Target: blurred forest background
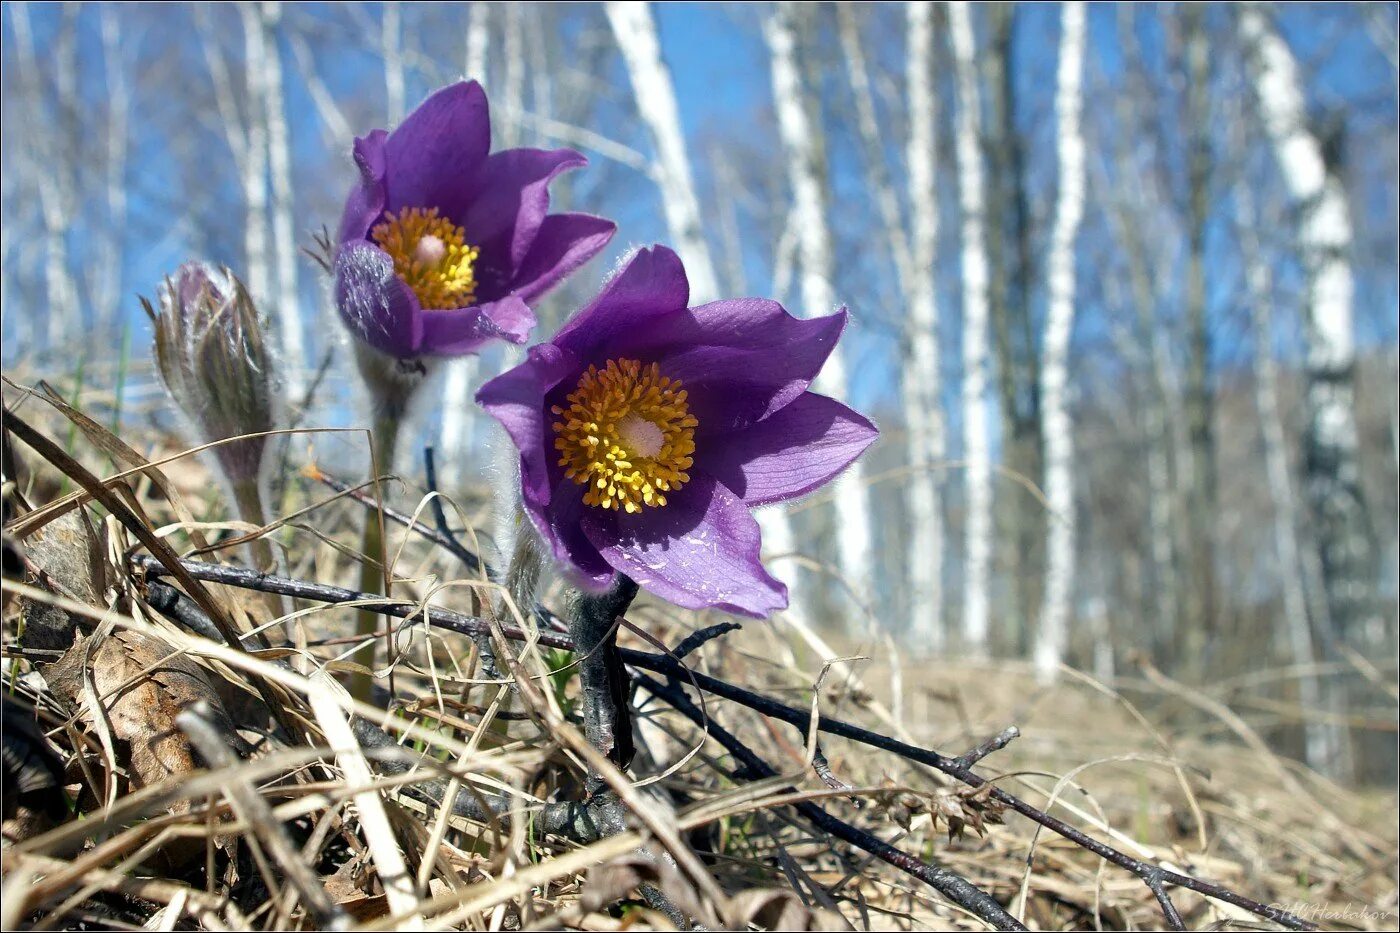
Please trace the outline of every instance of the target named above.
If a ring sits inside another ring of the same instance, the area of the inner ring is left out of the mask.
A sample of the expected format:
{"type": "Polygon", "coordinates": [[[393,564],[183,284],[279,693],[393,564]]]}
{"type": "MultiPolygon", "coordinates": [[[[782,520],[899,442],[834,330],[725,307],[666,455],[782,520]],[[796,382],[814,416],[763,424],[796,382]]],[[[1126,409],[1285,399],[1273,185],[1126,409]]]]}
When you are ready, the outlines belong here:
{"type": "MultiPolygon", "coordinates": [[[[46,379],[118,423],[170,425],[170,410],[148,361],[149,326],[136,301],[188,257],[227,263],[242,275],[275,325],[290,400],[304,425],[361,425],[357,378],[320,270],[301,251],[324,226],[334,229],[353,174],[351,138],[397,121],[430,91],[464,75],[481,79],[491,98],[495,146],[572,146],[593,164],[555,184],[556,203],[613,217],[620,231],[609,251],[546,302],[542,334],[590,297],[615,260],[632,246],[668,241],[683,253],[696,297],[771,295],[801,315],[849,305],[854,319],[842,346],[846,398],[882,425],[882,441],[834,490],[763,518],[775,569],[795,584],[794,607],[843,645],[890,638],[907,654],[1033,658],[1046,679],[1063,663],[1127,683],[1149,662],[1182,682],[1224,691],[1273,746],[1343,780],[1382,781],[1395,777],[1397,558],[1397,8],[1391,4],[1280,5],[784,4],[142,4],[8,2],[3,7],[3,359],[7,374],[46,379]]],[[[505,352],[446,366],[401,451],[436,445],[453,493],[485,483],[492,436],[468,400],[505,352]]],[[[405,453],[400,472],[422,473],[405,453]]]]}

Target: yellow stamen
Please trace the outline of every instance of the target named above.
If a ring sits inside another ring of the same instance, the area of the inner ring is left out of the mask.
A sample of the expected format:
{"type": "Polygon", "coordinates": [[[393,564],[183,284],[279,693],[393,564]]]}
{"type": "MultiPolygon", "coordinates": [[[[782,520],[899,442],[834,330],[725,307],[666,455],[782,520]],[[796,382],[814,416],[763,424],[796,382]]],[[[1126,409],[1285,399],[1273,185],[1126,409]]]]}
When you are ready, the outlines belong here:
{"type": "Polygon", "coordinates": [[[666,506],[666,493],[680,489],[690,478],[686,470],[693,464],[695,418],[688,412],[687,395],[680,382],[661,375],[656,363],[645,366],[634,359],[609,360],[601,370],[591,365],[567,399],[568,407],[553,406],[555,442],[566,477],[586,489],[583,502],[588,505],[634,513],[646,506],[666,506]]]}
{"type": "Polygon", "coordinates": [[[474,268],[479,249],[466,243],[464,229],[439,216],[438,209],[406,208],[395,214],[387,214],[386,219],[372,228],[371,237],[392,258],[396,272],[414,292],[424,310],[449,310],[468,306],[473,302],[477,285],[474,268]]]}

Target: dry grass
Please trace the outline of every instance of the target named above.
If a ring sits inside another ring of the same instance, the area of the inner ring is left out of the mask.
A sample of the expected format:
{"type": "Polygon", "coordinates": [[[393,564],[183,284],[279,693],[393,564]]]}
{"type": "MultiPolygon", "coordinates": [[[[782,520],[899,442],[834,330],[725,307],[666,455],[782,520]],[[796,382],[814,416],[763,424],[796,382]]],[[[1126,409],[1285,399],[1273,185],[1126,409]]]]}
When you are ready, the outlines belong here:
{"type": "MultiPolygon", "coordinates": [[[[8,585],[5,636],[6,688],[33,701],[63,765],[74,815],[58,824],[7,822],[2,915],[4,929],[667,929],[637,896],[637,884],[655,879],[681,909],[713,926],[734,928],[981,929],[985,926],[904,873],[816,832],[785,805],[806,798],[904,850],[952,869],[991,893],[1033,929],[1156,929],[1164,918],[1141,881],[1018,816],[953,839],[925,813],[900,813],[895,787],[954,801],[958,788],[935,771],[835,737],[821,743],[834,774],[853,789],[834,791],[814,773],[804,734],[712,697],[706,712],[784,773],[778,780],[737,780],[725,751],[653,698],[639,697],[641,749],[629,779],[597,760],[576,726],[573,657],[531,643],[515,644],[515,688],[481,676],[472,640],[420,624],[404,629],[379,680],[389,712],[354,703],[338,683],[353,644],[317,644],[353,631],[353,609],[299,603],[290,624],[294,648],[244,652],[189,634],[142,605],[143,586],[123,561],[138,545],[131,532],[90,502],[82,507],[106,537],[97,557],[107,580],[86,600],[71,583],[8,585]],[[19,629],[23,605],[60,607],[86,634],[87,659],[106,649],[130,660],[132,643],[165,646],[155,659],[119,674],[92,670],[66,699],[44,673],[54,656],[24,649],[19,629]],[[598,768],[634,811],[626,833],[585,844],[537,833],[529,815],[549,801],[579,799],[587,769],[598,768]],[[483,824],[428,807],[405,788],[425,779],[447,780],[449,793],[505,795],[512,812],[483,824]],[[235,722],[245,746],[222,760],[187,739],[199,694],[235,722]],[[416,766],[404,776],[354,742],[348,720],[358,712],[401,738],[397,757],[416,766]],[[194,668],[183,694],[166,674],[181,664],[194,668]],[[676,865],[638,859],[640,849],[671,853],[676,865]],[[159,686],[133,711],[129,698],[146,682],[159,686]],[[267,739],[277,720],[284,740],[267,739]]],[[[1040,687],[1024,663],[915,660],[887,645],[837,641],[827,650],[780,620],[724,635],[687,658],[692,667],[806,708],[824,663],[835,654],[868,657],[830,669],[816,698],[820,711],[956,755],[1014,723],[1023,736],[981,762],[979,773],[1133,856],[1214,881],[1262,902],[1288,906],[1331,929],[1388,929],[1397,922],[1395,795],[1337,787],[1272,752],[1253,730],[1270,716],[1299,714],[1233,686],[1183,688],[1145,665],[1104,684],[1071,671],[1053,687],[1040,687]]],[[[204,468],[171,441],[142,428],[125,440],[162,465],[168,484],[137,474],[112,487],[182,556],[212,541],[202,559],[245,559],[225,541],[236,534],[204,468]]],[[[287,576],[354,587],[362,507],[308,480],[291,477],[273,536],[285,555],[287,576]]],[[[391,527],[388,544],[397,595],[481,615],[496,601],[498,589],[416,535],[391,527]]],[[[714,620],[642,600],[628,618],[667,646],[714,620]]],[[[258,593],[207,585],[212,607],[241,632],[272,620],[271,602],[258,593]]],[[[1246,912],[1181,891],[1172,893],[1190,928],[1269,928],[1246,912]]],[[[38,510],[82,485],[18,445],[29,470],[19,491],[38,510]]],[[[42,402],[7,389],[6,404],[63,446],[68,423],[42,402]]],[[[363,468],[360,437],[315,437],[322,464],[341,463],[347,477],[363,468]]],[[[110,477],[122,468],[76,434],[67,445],[92,472],[110,477]]],[[[461,521],[484,535],[491,526],[481,496],[464,496],[461,521]]],[[[425,509],[420,490],[389,484],[392,503],[409,512],[425,509]]],[[[32,561],[50,560],[53,550],[24,541],[32,561]]],[[[651,648],[629,631],[622,643],[651,648]]]]}

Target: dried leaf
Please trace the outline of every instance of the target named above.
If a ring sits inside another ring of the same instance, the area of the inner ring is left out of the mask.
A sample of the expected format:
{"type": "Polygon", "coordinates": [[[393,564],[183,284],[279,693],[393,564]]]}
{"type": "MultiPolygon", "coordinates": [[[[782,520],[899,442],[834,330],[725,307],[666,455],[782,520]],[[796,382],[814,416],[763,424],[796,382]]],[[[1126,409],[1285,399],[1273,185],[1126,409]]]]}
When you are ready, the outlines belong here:
{"type": "Polygon", "coordinates": [[[183,655],[174,655],[170,645],[140,632],[118,629],[105,638],[77,636],[66,654],[43,671],[55,693],[69,701],[90,728],[102,728],[94,719],[97,712],[87,698],[95,694],[114,738],[126,744],[132,786],[138,788],[195,770],[196,762],[186,735],[175,726],[175,718],[187,706],[203,700],[209,704],[218,727],[227,735],[235,734],[217,694],[202,668],[183,655]],[[85,681],[90,673],[92,694],[85,681]]]}
{"type": "Polygon", "coordinates": [[[658,884],[661,880],[661,874],[655,860],[638,853],[616,859],[592,869],[588,875],[588,882],[581,895],[580,907],[587,912],[602,911],[610,905],[626,897],[642,883],[658,884]]]}
{"type": "MultiPolygon", "coordinates": [[[[104,588],[103,549],[100,538],[82,509],[60,516],[32,534],[25,542],[25,554],[32,570],[27,579],[31,584],[76,601],[95,606],[103,605],[101,594],[104,588]]],[[[83,621],[64,610],[42,601],[23,598],[19,604],[24,621],[22,644],[27,648],[62,651],[70,647],[83,621]]]]}
{"type": "Polygon", "coordinates": [[[733,929],[744,929],[755,927],[761,930],[788,931],[799,933],[806,931],[849,930],[850,926],[842,918],[827,911],[810,908],[793,891],[778,889],[761,889],[742,892],[730,900],[728,915],[733,929]]]}

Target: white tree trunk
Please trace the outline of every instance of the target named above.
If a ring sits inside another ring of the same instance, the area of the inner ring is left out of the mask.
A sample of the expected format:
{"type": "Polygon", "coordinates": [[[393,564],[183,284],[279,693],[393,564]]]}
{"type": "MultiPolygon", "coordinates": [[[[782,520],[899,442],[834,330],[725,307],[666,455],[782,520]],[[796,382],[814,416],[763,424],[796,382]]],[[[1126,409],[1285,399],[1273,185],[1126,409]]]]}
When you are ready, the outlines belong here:
{"type": "Polygon", "coordinates": [[[963,620],[962,627],[967,649],[974,654],[985,654],[988,630],[988,591],[990,571],[992,490],[988,438],[989,401],[987,395],[989,275],[986,256],[984,191],[980,144],[981,107],[975,44],[969,8],[955,2],[948,7],[950,32],[955,61],[958,109],[956,124],[956,146],[961,214],[963,293],[963,409],[965,440],[966,512],[963,620]]]}
{"type": "Polygon", "coordinates": [[[1041,410],[1045,451],[1045,490],[1049,504],[1044,598],[1035,649],[1035,667],[1042,680],[1054,679],[1065,654],[1075,578],[1076,534],[1073,428],[1068,402],[1068,359],[1075,313],[1075,242],[1084,208],[1085,186],[1084,143],[1080,125],[1086,8],[1080,1],[1062,4],[1062,25],[1055,106],[1059,168],[1058,195],[1048,261],[1048,305],[1041,377],[1041,410]]]}
{"type": "Polygon", "coordinates": [[[386,93],[386,108],[388,122],[392,125],[403,119],[406,111],[406,85],[402,43],[402,9],[398,0],[389,0],[382,5],[381,39],[386,93]]]}
{"type": "Polygon", "coordinates": [[[522,134],[522,124],[521,113],[523,109],[525,78],[523,16],[520,4],[508,4],[504,7],[505,21],[503,32],[503,52],[504,64],[501,90],[503,109],[508,116],[501,126],[502,145],[507,148],[519,146],[522,134]]]}
{"type": "MultiPolygon", "coordinates": [[[[1305,571],[1296,532],[1297,510],[1283,420],[1278,397],[1277,372],[1272,346],[1272,304],[1274,299],[1271,272],[1263,257],[1256,230],[1258,219],[1247,181],[1237,184],[1234,194],[1255,340],[1256,401],[1259,413],[1269,491],[1273,509],[1273,532],[1291,662],[1303,669],[1299,676],[1299,703],[1307,713],[1325,710],[1320,681],[1312,669],[1318,660],[1315,653],[1303,581],[1305,571]]],[[[1339,751],[1335,727],[1310,719],[1305,722],[1305,761],[1318,771],[1327,771],[1339,751]]]]}
{"type": "Polygon", "coordinates": [[[929,3],[907,3],[907,85],[909,124],[907,155],[909,198],[912,225],[905,292],[908,305],[907,358],[902,384],[907,431],[907,458],[912,471],[907,484],[911,537],[907,580],[911,603],[909,636],[913,646],[937,653],[946,647],[946,633],[942,617],[943,527],[936,463],[945,456],[945,429],[941,406],[938,319],[934,274],[938,228],[938,212],[935,189],[936,148],[934,79],[932,70],[933,8],[929,3]]]}
{"type": "MultiPolygon", "coordinates": [[[[894,267],[902,289],[910,295],[911,262],[910,251],[896,193],[886,163],[884,138],[879,125],[874,98],[861,41],[855,3],[843,0],[838,5],[839,33],[849,81],[855,99],[858,128],[872,192],[888,242],[894,267]]],[[[926,4],[908,4],[909,50],[907,59],[910,81],[910,144],[912,148],[916,119],[932,120],[932,97],[920,105],[920,113],[914,110],[914,93],[931,95],[931,10],[918,10],[926,4]],[[913,31],[919,28],[925,29],[922,47],[917,49],[913,31]],[[916,73],[920,87],[913,87],[916,73]]],[[[934,156],[922,147],[918,159],[927,162],[930,179],[934,156]]],[[[926,141],[931,143],[933,131],[929,129],[926,141]]],[[[915,165],[910,161],[911,184],[915,165]]]]}
{"type": "MultiPolygon", "coordinates": [[[[443,400],[439,478],[444,492],[455,495],[464,477],[463,465],[470,452],[475,408],[471,396],[479,370],[479,359],[475,354],[448,361],[443,400]]],[[[487,71],[491,4],[478,1],[471,4],[468,19],[466,41],[465,76],[487,86],[487,71]]]]}
{"type": "Polygon", "coordinates": [[[604,5],[615,38],[625,61],[639,113],[652,134],[656,153],[653,174],[663,196],[663,209],[669,233],[685,266],[690,283],[692,304],[707,302],[718,297],[717,277],[701,221],[700,211],[670,70],[662,58],[654,20],[648,3],[628,2],[609,2],[604,5]]]}
{"type": "Polygon", "coordinates": [[[28,85],[27,90],[35,127],[46,127],[36,135],[34,166],[44,230],[47,314],[43,316],[47,326],[44,338],[48,349],[53,350],[70,329],[77,303],[77,288],[69,270],[66,235],[69,192],[64,191],[64,172],[54,170],[63,148],[56,138],[62,127],[43,115],[42,99],[43,91],[38,79],[41,72],[37,62],[27,3],[13,3],[10,8],[20,67],[28,85]]]}
{"type": "Polygon", "coordinates": [[[263,308],[272,298],[272,279],[268,251],[268,204],[267,181],[268,141],[266,108],[267,56],[261,19],[255,4],[250,1],[240,4],[245,40],[245,77],[247,88],[247,118],[240,166],[245,198],[245,249],[246,283],[253,298],[263,308]]]}
{"type": "Polygon", "coordinates": [[[1328,172],[1319,142],[1308,130],[1305,101],[1294,57],[1259,5],[1251,2],[1240,11],[1240,26],[1250,59],[1251,73],[1263,123],[1289,193],[1300,216],[1299,243],[1308,284],[1308,344],[1306,405],[1309,419],[1308,494],[1316,526],[1329,614],[1325,629],[1344,639],[1357,635],[1377,621],[1369,608],[1374,585],[1369,571],[1370,549],[1361,492],[1354,400],[1353,280],[1349,260],[1353,235],[1346,196],[1338,180],[1328,172]]]}
{"type": "Polygon", "coordinates": [[[264,0],[260,8],[266,50],[265,101],[268,129],[269,162],[272,190],[273,245],[277,277],[276,304],[263,310],[276,322],[281,340],[282,367],[289,399],[299,405],[305,395],[307,360],[305,347],[297,262],[298,252],[293,223],[295,208],[293,171],[285,101],[282,55],[276,32],[281,15],[281,4],[275,0],[264,0]]]}
{"type": "Polygon", "coordinates": [[[490,4],[479,0],[472,3],[469,11],[466,41],[465,78],[477,80],[484,87],[487,83],[486,67],[489,42],[489,26],[490,4]]]}
{"type": "Polygon", "coordinates": [[[104,239],[103,254],[95,298],[96,310],[103,328],[114,326],[121,306],[124,256],[127,220],[127,200],[125,178],[129,140],[130,93],[122,51],[122,36],[120,19],[112,5],[103,5],[101,17],[101,30],[108,110],[106,160],[108,231],[104,239]]]}
{"type": "MultiPolygon", "coordinates": [[[[835,308],[835,297],[832,283],[833,253],[826,215],[817,143],[820,127],[814,126],[806,108],[808,99],[798,64],[795,15],[799,6],[786,0],[777,4],[773,15],[765,23],[764,30],[770,53],[774,99],[779,131],[787,158],[788,179],[793,192],[801,271],[802,298],[806,314],[828,314],[835,308]]],[[[839,571],[865,608],[876,584],[872,557],[873,537],[861,462],[857,461],[834,482],[838,529],[839,571]]],[[[849,389],[842,345],[836,346],[813,387],[818,391],[844,398],[849,389]]]]}

